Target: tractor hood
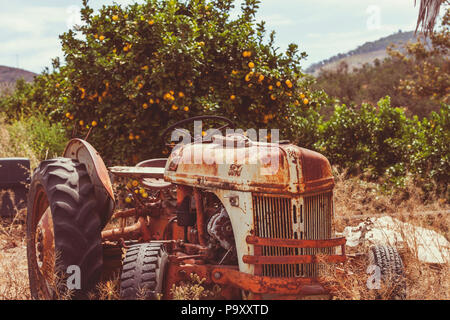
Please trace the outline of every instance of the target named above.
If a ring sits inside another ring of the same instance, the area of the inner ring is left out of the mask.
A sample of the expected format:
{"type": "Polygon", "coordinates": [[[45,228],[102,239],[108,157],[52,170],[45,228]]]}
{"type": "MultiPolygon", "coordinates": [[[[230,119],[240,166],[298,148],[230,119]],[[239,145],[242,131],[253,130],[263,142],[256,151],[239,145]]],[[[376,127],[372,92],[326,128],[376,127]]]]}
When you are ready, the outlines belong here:
{"type": "Polygon", "coordinates": [[[291,144],[277,144],[252,141],[241,135],[231,136],[214,136],[211,143],[193,143],[175,147],[167,162],[164,175],[165,180],[174,183],[209,189],[220,189],[292,195],[310,193],[330,189],[334,186],[334,180],[329,162],[323,155],[291,144]]]}

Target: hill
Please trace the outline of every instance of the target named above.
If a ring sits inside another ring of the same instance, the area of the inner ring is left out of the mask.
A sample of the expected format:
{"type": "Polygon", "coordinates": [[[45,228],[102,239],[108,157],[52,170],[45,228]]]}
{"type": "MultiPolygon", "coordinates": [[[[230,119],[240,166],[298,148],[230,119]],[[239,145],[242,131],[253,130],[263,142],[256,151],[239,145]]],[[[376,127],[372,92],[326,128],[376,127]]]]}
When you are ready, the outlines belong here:
{"type": "Polygon", "coordinates": [[[17,80],[21,78],[28,82],[34,81],[33,80],[36,75],[35,73],[31,72],[21,69],[10,67],[4,66],[0,66],[0,82],[8,82],[13,83],[17,80]]]}
{"type": "Polygon", "coordinates": [[[14,90],[16,81],[20,79],[23,79],[28,82],[32,82],[37,74],[22,69],[4,66],[0,66],[0,96],[4,94],[9,94],[14,90]]]}
{"type": "Polygon", "coordinates": [[[345,61],[351,70],[355,67],[360,67],[366,63],[371,63],[377,59],[382,60],[387,56],[386,49],[390,44],[393,44],[399,46],[409,41],[414,41],[416,37],[413,31],[406,32],[398,31],[400,32],[379,39],[375,41],[367,42],[353,50],[343,54],[340,53],[330,58],[311,65],[306,70],[307,73],[317,75],[322,70],[335,70],[341,63],[345,61]]]}

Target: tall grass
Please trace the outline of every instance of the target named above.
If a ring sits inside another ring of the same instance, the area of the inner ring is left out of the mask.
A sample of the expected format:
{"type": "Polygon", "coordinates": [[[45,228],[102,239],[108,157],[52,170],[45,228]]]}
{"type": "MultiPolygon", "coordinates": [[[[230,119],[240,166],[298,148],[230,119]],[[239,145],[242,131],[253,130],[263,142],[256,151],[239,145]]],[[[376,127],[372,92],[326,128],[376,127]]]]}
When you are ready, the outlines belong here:
{"type": "Polygon", "coordinates": [[[0,114],[0,157],[25,157],[30,159],[31,167],[36,167],[39,162],[44,159],[61,155],[67,141],[66,133],[65,129],[61,123],[52,122],[42,114],[37,113],[29,117],[7,121],[6,117],[0,114]]]}

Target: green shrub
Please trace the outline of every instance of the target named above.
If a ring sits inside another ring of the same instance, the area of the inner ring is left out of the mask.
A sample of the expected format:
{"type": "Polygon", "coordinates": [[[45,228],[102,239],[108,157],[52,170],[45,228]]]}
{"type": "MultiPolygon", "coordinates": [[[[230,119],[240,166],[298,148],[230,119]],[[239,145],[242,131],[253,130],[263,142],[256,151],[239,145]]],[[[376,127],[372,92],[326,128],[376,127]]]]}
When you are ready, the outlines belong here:
{"type": "Polygon", "coordinates": [[[67,142],[66,131],[62,123],[53,122],[43,115],[37,113],[37,114],[28,117],[24,117],[18,120],[14,120],[7,127],[10,137],[11,143],[24,146],[31,149],[37,159],[42,160],[54,157],[61,156],[67,142]]]}

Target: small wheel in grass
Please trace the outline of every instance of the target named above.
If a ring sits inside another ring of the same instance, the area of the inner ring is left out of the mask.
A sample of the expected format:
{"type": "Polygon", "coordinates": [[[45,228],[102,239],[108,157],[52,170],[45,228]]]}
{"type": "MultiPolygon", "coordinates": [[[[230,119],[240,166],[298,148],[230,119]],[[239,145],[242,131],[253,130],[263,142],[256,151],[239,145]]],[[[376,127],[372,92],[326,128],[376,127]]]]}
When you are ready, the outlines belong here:
{"type": "Polygon", "coordinates": [[[375,280],[380,284],[382,283],[388,289],[388,298],[390,299],[401,300],[406,299],[406,282],[404,274],[404,266],[401,258],[396,248],[385,245],[378,245],[370,248],[369,255],[368,254],[369,266],[368,271],[374,272],[375,280]],[[376,268],[369,269],[372,265],[376,268]],[[380,279],[376,279],[376,277],[380,277],[380,279]]]}

